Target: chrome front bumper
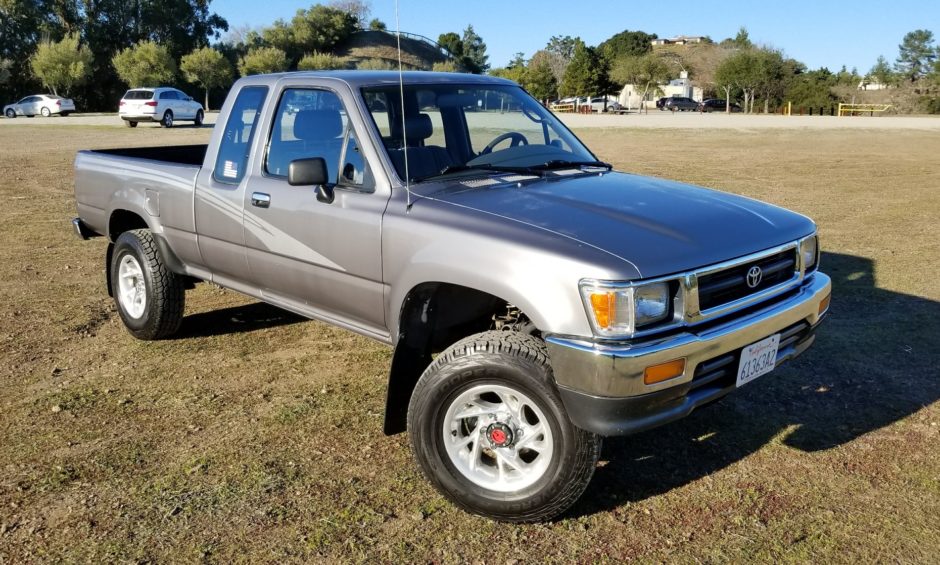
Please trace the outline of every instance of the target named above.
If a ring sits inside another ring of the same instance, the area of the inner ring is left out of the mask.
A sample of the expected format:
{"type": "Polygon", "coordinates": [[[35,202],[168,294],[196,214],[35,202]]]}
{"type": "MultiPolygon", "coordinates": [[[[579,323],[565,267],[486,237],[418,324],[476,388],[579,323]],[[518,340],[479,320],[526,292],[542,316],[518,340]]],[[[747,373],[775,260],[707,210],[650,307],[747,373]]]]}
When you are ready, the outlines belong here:
{"type": "MultiPolygon", "coordinates": [[[[646,395],[690,383],[699,364],[758,341],[803,320],[814,327],[824,313],[819,311],[821,301],[831,294],[831,282],[829,276],[816,272],[800,287],[795,295],[724,323],[709,326],[705,329],[689,328],[681,333],[659,339],[627,344],[608,344],[550,335],[546,339],[556,382],[560,388],[599,397],[633,397],[646,395]],[[686,358],[685,371],[681,376],[653,385],[646,385],[643,381],[644,370],[648,367],[680,358],[686,358]]],[[[784,349],[778,353],[778,364],[796,355],[784,349]]]]}

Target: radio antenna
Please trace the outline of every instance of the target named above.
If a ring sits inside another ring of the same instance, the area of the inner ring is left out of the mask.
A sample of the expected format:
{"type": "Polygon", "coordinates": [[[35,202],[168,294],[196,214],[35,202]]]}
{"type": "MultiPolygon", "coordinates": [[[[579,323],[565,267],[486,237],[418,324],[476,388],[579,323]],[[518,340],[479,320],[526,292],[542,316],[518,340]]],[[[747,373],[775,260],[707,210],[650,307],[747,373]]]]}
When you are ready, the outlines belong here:
{"type": "Polygon", "coordinates": [[[402,59],[401,52],[401,37],[399,11],[399,0],[396,0],[395,5],[397,46],[401,110],[402,132],[402,149],[404,154],[405,178],[406,199],[407,207],[410,211],[411,206],[410,179],[406,123],[405,112],[402,59]]]}

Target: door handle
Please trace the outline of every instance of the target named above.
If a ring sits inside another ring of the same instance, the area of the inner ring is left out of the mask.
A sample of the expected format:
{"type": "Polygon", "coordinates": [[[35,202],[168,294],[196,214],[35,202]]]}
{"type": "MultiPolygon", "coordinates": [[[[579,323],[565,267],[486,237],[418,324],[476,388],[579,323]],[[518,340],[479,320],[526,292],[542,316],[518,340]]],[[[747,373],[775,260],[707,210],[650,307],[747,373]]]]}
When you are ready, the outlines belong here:
{"type": "Polygon", "coordinates": [[[258,192],[253,192],[251,196],[251,205],[262,208],[268,208],[270,205],[271,198],[269,194],[258,192]]]}

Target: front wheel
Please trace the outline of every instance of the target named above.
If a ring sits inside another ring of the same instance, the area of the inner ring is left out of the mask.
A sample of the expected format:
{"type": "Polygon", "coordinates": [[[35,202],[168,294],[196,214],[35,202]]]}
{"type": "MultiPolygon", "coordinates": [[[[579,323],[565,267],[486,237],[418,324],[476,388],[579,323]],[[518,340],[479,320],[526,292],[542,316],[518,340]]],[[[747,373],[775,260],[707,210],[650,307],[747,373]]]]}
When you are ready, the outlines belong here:
{"type": "Polygon", "coordinates": [[[201,127],[204,121],[204,114],[203,110],[199,110],[196,114],[194,121],[194,125],[197,127],[201,127]]]}
{"type": "Polygon", "coordinates": [[[184,310],[185,288],[183,278],[169,270],[163,261],[151,232],[145,228],[123,232],[115,241],[110,268],[111,283],[115,301],[120,317],[130,333],[139,339],[154,340],[169,336],[176,332],[180,326],[184,310]]]}
{"type": "Polygon", "coordinates": [[[576,502],[588,485],[599,457],[602,440],[599,436],[577,428],[570,422],[554,385],[546,348],[542,340],[521,333],[492,331],[474,335],[462,340],[440,355],[425,371],[414,390],[408,412],[408,426],[415,457],[429,481],[447,498],[468,511],[494,519],[513,522],[545,521],[559,515],[576,502]]]}
{"type": "Polygon", "coordinates": [[[7,118],[12,119],[16,117],[16,112],[11,108],[6,110],[5,114],[7,118]]]}

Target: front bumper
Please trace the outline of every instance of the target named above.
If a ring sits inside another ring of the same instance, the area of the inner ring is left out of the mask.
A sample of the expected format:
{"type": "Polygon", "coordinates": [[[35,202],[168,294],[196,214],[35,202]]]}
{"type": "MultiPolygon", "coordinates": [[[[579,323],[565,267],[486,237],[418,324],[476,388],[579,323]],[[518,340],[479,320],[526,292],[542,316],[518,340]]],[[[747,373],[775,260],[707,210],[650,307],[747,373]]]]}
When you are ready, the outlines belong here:
{"type": "Polygon", "coordinates": [[[641,343],[611,345],[557,336],[545,337],[556,382],[572,422],[581,428],[603,435],[625,435],[645,430],[682,418],[698,407],[718,399],[734,390],[738,356],[742,348],[777,333],[782,334],[776,365],[798,356],[813,343],[816,329],[826,312],[820,312],[820,303],[831,294],[831,281],[825,274],[815,273],[792,295],[729,321],[708,326],[704,329],[690,328],[683,333],[641,343]],[[685,372],[679,377],[653,385],[644,385],[643,374],[647,367],[680,358],[686,358],[685,372]]]}

